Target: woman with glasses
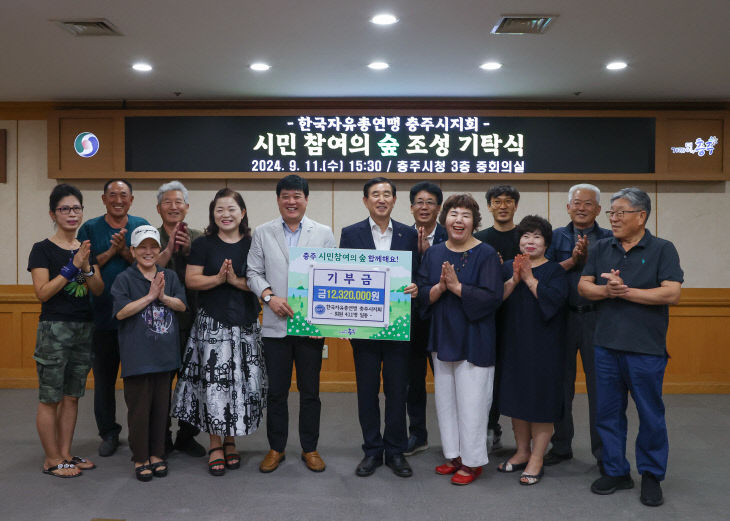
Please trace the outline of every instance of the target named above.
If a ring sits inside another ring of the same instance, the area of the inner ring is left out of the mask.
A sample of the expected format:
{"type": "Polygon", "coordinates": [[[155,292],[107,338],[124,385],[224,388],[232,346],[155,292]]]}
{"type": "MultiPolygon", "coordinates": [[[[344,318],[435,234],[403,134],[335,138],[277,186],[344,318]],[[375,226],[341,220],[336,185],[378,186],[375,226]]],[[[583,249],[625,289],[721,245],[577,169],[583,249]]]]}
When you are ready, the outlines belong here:
{"type": "Polygon", "coordinates": [[[567,274],[559,263],[546,259],[545,253],[552,240],[552,228],[548,220],[532,215],[524,218],[517,227],[521,254],[502,266],[504,289],[502,312],[502,333],[500,337],[501,368],[499,406],[502,414],[511,418],[518,451],[497,467],[497,471],[509,473],[524,470],[519,481],[521,485],[535,485],[543,475],[543,457],[552,436],[554,423],[563,417],[563,385],[565,365],[565,313],[569,288],[567,274]]]}
{"type": "Polygon", "coordinates": [[[72,455],[71,448],[78,410],[78,400],[84,393],[87,376],[91,367],[93,325],[89,293],[100,296],[104,287],[99,268],[91,252],[90,240],[79,242],[75,236],[83,220],[83,196],[76,187],[66,184],[58,184],[50,194],[49,214],[56,230],[53,236],[33,245],[28,263],[36,296],[42,302],[34,354],[39,380],[39,403],[37,413],[37,428],[45,454],[42,473],[61,478],[73,478],[81,475],[83,470],[92,470],[96,466],[87,459],[72,455]]]}

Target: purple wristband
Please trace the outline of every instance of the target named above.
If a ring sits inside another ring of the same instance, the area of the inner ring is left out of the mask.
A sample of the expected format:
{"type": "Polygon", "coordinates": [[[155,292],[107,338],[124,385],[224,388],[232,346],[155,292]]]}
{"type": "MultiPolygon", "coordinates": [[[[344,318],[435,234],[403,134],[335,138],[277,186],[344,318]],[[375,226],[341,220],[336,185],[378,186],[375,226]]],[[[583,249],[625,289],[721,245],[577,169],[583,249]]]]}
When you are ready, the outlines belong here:
{"type": "Polygon", "coordinates": [[[73,281],[76,277],[80,271],[80,269],[76,267],[73,263],[73,259],[70,259],[67,265],[61,268],[60,274],[69,281],[73,281]]]}

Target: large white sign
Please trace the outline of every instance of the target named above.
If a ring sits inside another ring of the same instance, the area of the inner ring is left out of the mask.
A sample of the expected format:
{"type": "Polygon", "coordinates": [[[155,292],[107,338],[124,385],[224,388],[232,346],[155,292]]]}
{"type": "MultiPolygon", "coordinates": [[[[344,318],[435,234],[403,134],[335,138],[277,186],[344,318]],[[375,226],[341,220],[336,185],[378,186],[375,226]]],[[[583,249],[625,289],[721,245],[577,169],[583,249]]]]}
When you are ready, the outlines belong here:
{"type": "Polygon", "coordinates": [[[390,293],[390,267],[371,267],[359,265],[325,264],[311,264],[309,272],[307,323],[316,324],[387,327],[389,323],[390,293]]]}

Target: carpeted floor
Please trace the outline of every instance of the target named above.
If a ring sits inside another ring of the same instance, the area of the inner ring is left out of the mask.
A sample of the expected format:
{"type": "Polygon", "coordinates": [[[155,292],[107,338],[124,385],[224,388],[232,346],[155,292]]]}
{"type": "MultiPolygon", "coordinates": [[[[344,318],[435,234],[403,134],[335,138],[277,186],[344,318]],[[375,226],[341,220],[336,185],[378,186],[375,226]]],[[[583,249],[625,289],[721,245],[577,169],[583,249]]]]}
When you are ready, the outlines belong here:
{"type": "MultiPolygon", "coordinates": [[[[216,479],[206,472],[206,458],[195,459],[176,452],[170,456],[170,476],[144,484],[135,480],[124,428],[122,448],[111,458],[99,458],[91,391],[81,401],[73,454],[91,457],[99,467],[76,479],[59,479],[41,474],[42,452],[35,428],[36,390],[0,390],[2,471],[0,475],[0,517],[1,521],[30,520],[83,521],[98,519],[202,521],[213,520],[379,520],[635,520],[729,520],[730,502],[727,467],[730,460],[730,395],[668,395],[666,401],[670,440],[669,472],[664,483],[665,505],[651,509],[639,503],[639,479],[633,461],[633,442],[637,427],[635,410],[630,402],[628,453],[637,487],[608,496],[593,495],[588,488],[598,474],[588,448],[586,396],[577,395],[575,405],[576,435],[573,460],[548,469],[541,483],[530,488],[518,485],[518,474],[500,474],[495,471],[496,464],[510,455],[514,443],[508,418],[502,418],[505,448],[493,456],[483,475],[471,485],[458,488],[432,470],[443,461],[431,394],[429,398],[430,450],[408,458],[415,472],[411,479],[398,478],[385,466],[366,479],[355,476],[354,469],[363,455],[354,394],[323,393],[322,422],[319,450],[329,467],[321,474],[312,473],[301,463],[295,422],[290,436],[286,461],[272,474],[260,474],[258,464],[268,449],[264,426],[254,435],[237,441],[243,457],[242,467],[216,479]]],[[[126,425],[123,395],[118,392],[118,420],[126,425]]],[[[297,418],[298,394],[291,394],[290,418],[297,418]]],[[[206,435],[197,437],[206,446],[206,435]]]]}

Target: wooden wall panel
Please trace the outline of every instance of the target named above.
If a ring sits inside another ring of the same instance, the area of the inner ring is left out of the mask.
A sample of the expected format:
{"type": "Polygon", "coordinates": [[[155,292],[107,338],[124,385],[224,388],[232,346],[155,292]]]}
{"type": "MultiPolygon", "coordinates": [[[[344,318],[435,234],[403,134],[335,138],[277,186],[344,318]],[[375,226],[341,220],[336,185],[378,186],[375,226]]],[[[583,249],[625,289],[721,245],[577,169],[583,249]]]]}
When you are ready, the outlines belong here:
{"type": "MultiPolygon", "coordinates": [[[[671,357],[666,374],[664,389],[666,393],[730,393],[730,352],[727,348],[730,343],[730,289],[691,289],[682,289],[682,298],[679,305],[670,308],[670,326],[668,336],[668,349],[671,357]]],[[[0,286],[0,384],[0,388],[33,388],[37,386],[35,364],[32,358],[35,345],[35,336],[40,305],[33,295],[32,286],[26,285],[0,286]]],[[[352,392],[356,390],[352,350],[347,340],[327,338],[328,358],[324,360],[321,378],[321,390],[329,392],[352,392]]],[[[578,361],[579,373],[576,384],[577,392],[585,392],[584,378],[578,361]]],[[[433,389],[432,379],[429,372],[429,390],[433,389]]],[[[90,374],[88,386],[93,388],[93,379],[90,374]]]]}

